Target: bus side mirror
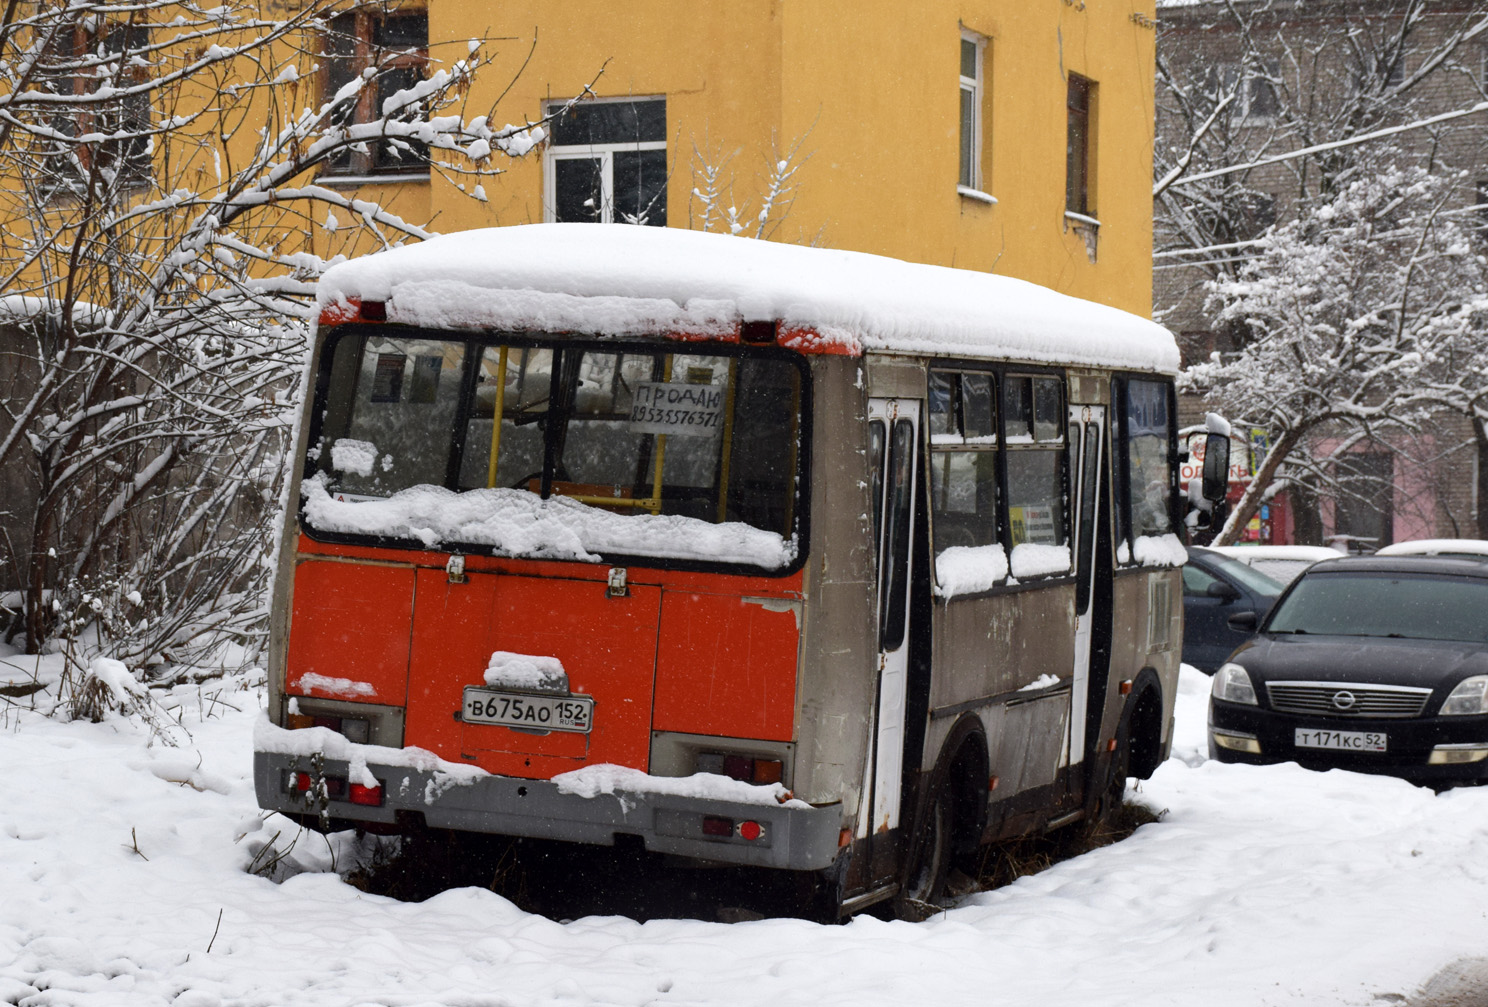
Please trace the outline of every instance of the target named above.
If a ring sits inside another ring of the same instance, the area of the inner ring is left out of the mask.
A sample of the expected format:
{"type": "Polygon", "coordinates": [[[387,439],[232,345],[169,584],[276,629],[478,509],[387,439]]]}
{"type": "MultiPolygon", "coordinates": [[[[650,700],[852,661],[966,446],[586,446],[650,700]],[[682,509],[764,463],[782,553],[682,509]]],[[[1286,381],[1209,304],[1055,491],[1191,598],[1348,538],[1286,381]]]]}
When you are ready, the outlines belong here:
{"type": "Polygon", "coordinates": [[[1202,497],[1212,503],[1225,499],[1228,489],[1228,476],[1231,441],[1229,435],[1212,432],[1206,436],[1202,480],[1202,497]]]}

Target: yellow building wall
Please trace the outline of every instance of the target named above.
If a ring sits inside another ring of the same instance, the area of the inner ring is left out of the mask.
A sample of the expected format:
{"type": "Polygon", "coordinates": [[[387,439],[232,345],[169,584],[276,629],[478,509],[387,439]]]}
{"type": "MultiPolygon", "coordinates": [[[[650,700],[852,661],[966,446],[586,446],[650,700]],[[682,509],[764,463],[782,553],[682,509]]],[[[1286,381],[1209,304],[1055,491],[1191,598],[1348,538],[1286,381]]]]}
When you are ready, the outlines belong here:
{"type": "MultiPolygon", "coordinates": [[[[668,225],[689,227],[695,151],[731,156],[735,204],[753,214],[769,156],[799,139],[810,156],[798,174],[798,196],[775,237],[1014,276],[1142,314],[1150,313],[1154,30],[1152,0],[917,0],[717,0],[704,4],[679,0],[570,0],[566,3],[429,0],[432,63],[462,58],[472,35],[505,36],[471,94],[470,110],[484,110],[505,90],[493,121],[518,123],[541,114],[544,100],[568,98],[591,84],[599,96],[664,96],[668,104],[668,225]],[[1065,218],[1066,74],[1072,71],[1098,83],[1092,115],[1092,203],[1100,224],[1095,260],[1065,218]],[[962,27],[985,37],[982,188],[997,199],[995,206],[958,194],[959,50],[962,27]]],[[[483,185],[489,202],[479,203],[436,175],[430,182],[363,187],[358,194],[389,201],[404,216],[439,231],[543,221],[543,163],[540,149],[483,185]]],[[[317,234],[316,251],[337,251],[334,237],[317,234]]]]}

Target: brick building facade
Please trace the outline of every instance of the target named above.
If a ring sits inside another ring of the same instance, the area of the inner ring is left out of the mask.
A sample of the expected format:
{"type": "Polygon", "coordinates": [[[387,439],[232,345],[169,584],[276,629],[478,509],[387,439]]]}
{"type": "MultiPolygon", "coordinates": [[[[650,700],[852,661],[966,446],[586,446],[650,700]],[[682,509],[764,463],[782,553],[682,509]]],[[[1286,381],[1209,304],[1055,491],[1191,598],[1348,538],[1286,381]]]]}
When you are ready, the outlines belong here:
{"type": "MultiPolygon", "coordinates": [[[[1159,3],[1156,175],[1185,157],[1196,125],[1226,96],[1230,103],[1215,116],[1186,174],[1254,161],[1471,107],[1483,100],[1488,32],[1456,42],[1465,29],[1488,16],[1488,3],[1450,0],[1357,0],[1348,4],[1310,0],[1242,0],[1236,4],[1171,0],[1159,3]]],[[[1265,164],[1223,176],[1208,185],[1194,219],[1185,219],[1155,200],[1154,315],[1178,335],[1185,366],[1239,350],[1245,339],[1244,327],[1219,323],[1207,297],[1209,281],[1236,274],[1266,227],[1298,217],[1329,182],[1328,171],[1377,171],[1389,166],[1424,166],[1436,173],[1456,175],[1454,206],[1480,229],[1488,190],[1488,113],[1479,113],[1329,153],[1265,164]]],[[[1477,537],[1481,446],[1467,416],[1443,411],[1417,433],[1364,437],[1318,468],[1332,478],[1280,492],[1243,537],[1251,540],[1315,544],[1342,539],[1362,549],[1420,537],[1477,537]]],[[[1313,460],[1327,459],[1341,443],[1338,430],[1315,436],[1307,447],[1313,460]]],[[[1183,395],[1179,412],[1184,423],[1201,423],[1205,405],[1202,394],[1183,395]]],[[[1230,416],[1249,435],[1249,417],[1230,416]]]]}

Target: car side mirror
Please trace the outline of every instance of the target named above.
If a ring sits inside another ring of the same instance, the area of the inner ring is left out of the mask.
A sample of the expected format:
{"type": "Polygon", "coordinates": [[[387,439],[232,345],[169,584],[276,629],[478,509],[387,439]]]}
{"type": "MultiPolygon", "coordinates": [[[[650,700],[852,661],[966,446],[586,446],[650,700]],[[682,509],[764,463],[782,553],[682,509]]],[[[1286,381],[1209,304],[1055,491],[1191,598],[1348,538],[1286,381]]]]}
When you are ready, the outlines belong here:
{"type": "Polygon", "coordinates": [[[1220,581],[1213,581],[1206,587],[1206,594],[1210,597],[1217,598],[1227,603],[1232,602],[1240,598],[1240,592],[1230,584],[1220,581]]]}
{"type": "Polygon", "coordinates": [[[1211,432],[1206,436],[1202,478],[1202,497],[1212,503],[1225,499],[1228,489],[1228,473],[1230,461],[1231,440],[1227,434],[1211,432]]]}
{"type": "Polygon", "coordinates": [[[1258,625],[1259,619],[1255,611],[1245,611],[1230,616],[1227,621],[1228,626],[1232,629],[1244,632],[1254,632],[1258,625]]]}

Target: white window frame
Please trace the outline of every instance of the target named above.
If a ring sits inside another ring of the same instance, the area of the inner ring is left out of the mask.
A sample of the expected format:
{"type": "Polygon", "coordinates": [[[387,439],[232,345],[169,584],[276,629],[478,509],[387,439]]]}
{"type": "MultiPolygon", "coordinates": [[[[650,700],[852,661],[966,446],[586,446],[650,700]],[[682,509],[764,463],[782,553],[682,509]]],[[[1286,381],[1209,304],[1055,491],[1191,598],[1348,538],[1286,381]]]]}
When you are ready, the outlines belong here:
{"type": "MultiPolygon", "coordinates": [[[[988,38],[964,28],[960,34],[960,42],[974,44],[976,48],[975,77],[959,74],[957,117],[958,121],[958,194],[988,202],[996,202],[984,190],[982,166],[984,138],[983,111],[985,92],[985,61],[988,38]],[[969,138],[963,135],[967,125],[961,117],[961,95],[970,94],[974,113],[971,118],[969,138]],[[961,151],[963,143],[969,147],[971,154],[968,179],[961,176],[961,151]]],[[[958,44],[958,71],[961,50],[958,44]]]]}
{"type": "MultiPolygon", "coordinates": [[[[601,204],[598,223],[614,223],[614,203],[613,154],[618,151],[667,150],[667,140],[654,141],[595,144],[547,145],[544,155],[544,180],[543,209],[545,222],[556,222],[556,162],[562,160],[600,160],[601,204]]],[[[665,95],[647,95],[587,99],[596,103],[635,103],[666,100],[665,95]]],[[[566,101],[552,101],[545,104],[545,114],[551,114],[565,105],[566,101]]]]}

